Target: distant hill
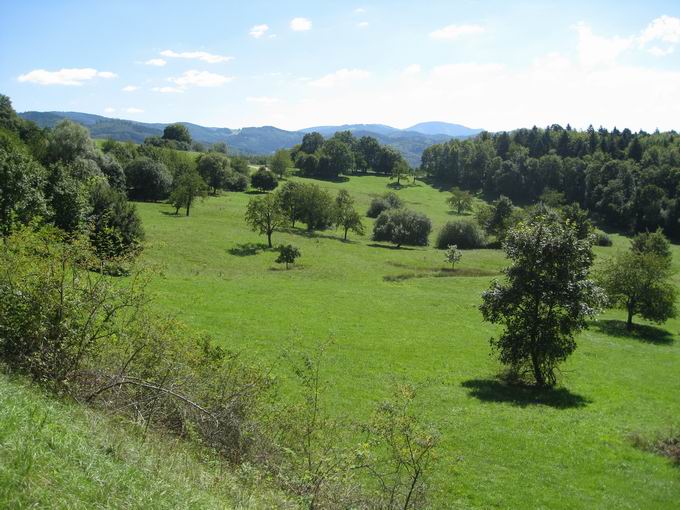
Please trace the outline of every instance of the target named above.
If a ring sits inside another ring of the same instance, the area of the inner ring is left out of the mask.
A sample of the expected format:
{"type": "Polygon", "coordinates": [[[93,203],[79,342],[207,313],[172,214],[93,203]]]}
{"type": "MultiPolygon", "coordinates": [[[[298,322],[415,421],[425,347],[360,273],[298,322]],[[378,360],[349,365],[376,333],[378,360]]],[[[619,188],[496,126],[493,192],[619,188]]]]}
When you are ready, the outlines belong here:
{"type": "MultiPolygon", "coordinates": [[[[382,143],[397,148],[412,165],[418,165],[423,150],[433,144],[442,142],[452,138],[463,138],[473,136],[482,131],[455,124],[432,122],[421,123],[404,130],[380,124],[358,124],[335,126],[318,126],[295,131],[288,131],[271,126],[253,127],[246,127],[238,129],[207,127],[190,123],[182,122],[188,129],[193,139],[199,142],[211,144],[218,142],[225,142],[231,150],[246,154],[270,154],[280,148],[289,148],[301,142],[303,135],[316,130],[326,137],[332,136],[337,131],[350,130],[356,137],[373,136],[382,143]]],[[[120,141],[130,141],[141,144],[148,136],[160,136],[167,124],[161,123],[146,123],[77,112],[44,112],[28,111],[19,115],[43,127],[52,127],[65,118],[81,124],[88,128],[93,138],[109,138],[120,141]]]]}
{"type": "Polygon", "coordinates": [[[416,132],[431,135],[447,135],[453,137],[466,137],[475,136],[484,130],[481,129],[473,129],[462,125],[443,122],[423,122],[405,129],[404,131],[416,132]]]}

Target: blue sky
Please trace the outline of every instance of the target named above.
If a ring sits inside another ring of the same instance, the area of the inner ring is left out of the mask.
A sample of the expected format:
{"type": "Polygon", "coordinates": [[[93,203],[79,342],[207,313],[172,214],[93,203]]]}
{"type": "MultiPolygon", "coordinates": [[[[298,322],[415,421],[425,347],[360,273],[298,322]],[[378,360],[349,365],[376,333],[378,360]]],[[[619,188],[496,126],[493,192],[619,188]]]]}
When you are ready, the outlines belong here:
{"type": "Polygon", "coordinates": [[[198,0],[90,2],[25,0],[3,3],[0,37],[0,92],[10,96],[17,110],[73,110],[150,122],[189,121],[212,126],[238,127],[270,124],[291,130],[321,124],[382,123],[403,127],[422,121],[439,120],[496,130],[555,123],[583,128],[589,124],[651,130],[680,129],[680,2],[674,1],[357,1],[284,1],[210,2],[198,0]]]}

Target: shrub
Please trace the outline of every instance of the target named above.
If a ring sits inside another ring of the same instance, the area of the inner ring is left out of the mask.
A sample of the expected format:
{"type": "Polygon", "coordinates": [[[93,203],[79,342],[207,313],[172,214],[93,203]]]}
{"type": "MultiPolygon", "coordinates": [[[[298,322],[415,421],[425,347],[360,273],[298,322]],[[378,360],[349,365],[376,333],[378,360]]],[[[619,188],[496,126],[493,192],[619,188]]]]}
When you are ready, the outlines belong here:
{"type": "Polygon", "coordinates": [[[230,171],[226,176],[224,184],[224,189],[228,191],[237,192],[242,192],[247,189],[249,184],[249,180],[247,176],[241,173],[230,171]]]}
{"type": "Polygon", "coordinates": [[[596,231],[594,235],[594,244],[598,246],[607,247],[612,247],[613,243],[610,237],[605,233],[601,231],[596,231]]]}
{"type": "Polygon", "coordinates": [[[253,175],[251,179],[251,183],[253,187],[262,191],[270,191],[274,189],[278,186],[278,181],[275,175],[271,172],[265,167],[260,167],[253,175]]]}
{"type": "Polygon", "coordinates": [[[382,212],[375,222],[374,228],[373,239],[377,241],[386,241],[394,243],[399,247],[403,245],[426,246],[428,243],[428,237],[431,230],[431,221],[424,214],[405,209],[395,209],[382,212]]]}
{"type": "Polygon", "coordinates": [[[485,237],[480,227],[469,221],[458,220],[448,222],[444,225],[437,236],[436,247],[439,249],[446,249],[451,245],[455,245],[460,249],[477,249],[485,246],[485,237]]]}
{"type": "Polygon", "coordinates": [[[381,197],[377,197],[372,200],[366,215],[372,218],[376,218],[384,211],[391,209],[397,209],[403,207],[403,202],[394,192],[389,192],[381,197]]]}
{"type": "Polygon", "coordinates": [[[154,201],[166,198],[169,194],[172,181],[172,178],[167,168],[163,163],[157,162],[147,157],[140,157],[132,161],[126,166],[125,171],[127,184],[129,189],[128,193],[131,198],[139,200],[149,200],[154,201]]]}

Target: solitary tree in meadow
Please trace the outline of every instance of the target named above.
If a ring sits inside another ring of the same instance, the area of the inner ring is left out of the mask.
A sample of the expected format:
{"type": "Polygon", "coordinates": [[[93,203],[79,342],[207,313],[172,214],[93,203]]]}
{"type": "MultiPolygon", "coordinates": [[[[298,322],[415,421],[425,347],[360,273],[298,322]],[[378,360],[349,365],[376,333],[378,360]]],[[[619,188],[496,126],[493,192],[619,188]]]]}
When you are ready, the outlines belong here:
{"type": "Polygon", "coordinates": [[[410,172],[410,168],[408,164],[404,159],[400,157],[394,164],[392,168],[390,179],[397,179],[397,185],[400,186],[400,181],[408,176],[410,172]]]}
{"type": "Polygon", "coordinates": [[[202,177],[196,171],[188,171],[178,177],[178,181],[170,196],[170,201],[176,209],[176,215],[181,207],[185,207],[187,217],[190,213],[190,209],[196,198],[202,198],[206,196],[208,192],[208,187],[202,177]]]}
{"type": "Polygon", "coordinates": [[[271,161],[271,168],[274,173],[281,179],[287,174],[289,167],[290,169],[293,165],[291,160],[289,151],[285,149],[278,149],[275,153],[271,161]]]}
{"type": "Polygon", "coordinates": [[[279,248],[279,255],[275,262],[278,263],[285,263],[286,269],[288,269],[290,264],[294,263],[297,258],[301,255],[299,249],[292,245],[281,245],[279,248]]]}
{"type": "Polygon", "coordinates": [[[462,256],[462,251],[458,249],[456,245],[449,245],[445,253],[445,257],[446,261],[452,265],[452,270],[455,270],[455,264],[461,260],[462,256]]]}
{"type": "Polygon", "coordinates": [[[495,280],[489,289],[483,293],[480,309],[485,320],[506,327],[501,335],[491,340],[491,345],[498,353],[501,362],[508,366],[514,376],[521,377],[529,372],[538,386],[554,385],[556,381],[555,369],[577,348],[573,335],[587,327],[587,320],[597,314],[605,300],[604,292],[590,279],[589,272],[594,259],[590,239],[579,239],[574,227],[551,214],[533,217],[510,230],[506,237],[505,252],[512,265],[504,269],[505,281],[495,280]]]}
{"type": "Polygon", "coordinates": [[[266,235],[268,240],[268,246],[272,248],[272,235],[275,230],[282,227],[286,224],[286,218],[281,208],[278,198],[275,195],[269,194],[261,197],[251,199],[247,206],[245,217],[247,223],[251,226],[252,230],[257,232],[262,235],[266,235]]]}
{"type": "Polygon", "coordinates": [[[454,187],[450,190],[451,196],[447,200],[448,204],[455,209],[458,214],[462,214],[467,211],[471,210],[473,201],[472,196],[468,191],[461,190],[459,187],[454,187]]]}
{"type": "Polygon", "coordinates": [[[364,227],[361,216],[354,208],[354,201],[346,190],[343,189],[339,191],[335,201],[335,225],[343,228],[344,232],[343,238],[346,242],[348,231],[351,230],[358,235],[363,235],[364,231],[364,227]]]}

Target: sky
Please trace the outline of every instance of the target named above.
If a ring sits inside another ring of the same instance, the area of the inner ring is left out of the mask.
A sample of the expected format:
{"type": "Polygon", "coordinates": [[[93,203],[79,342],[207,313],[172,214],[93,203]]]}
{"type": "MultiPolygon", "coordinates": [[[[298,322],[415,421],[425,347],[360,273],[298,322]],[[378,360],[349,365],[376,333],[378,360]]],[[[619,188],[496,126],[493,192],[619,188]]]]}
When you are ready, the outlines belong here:
{"type": "Polygon", "coordinates": [[[149,122],[186,121],[216,127],[276,126],[285,129],[352,123],[380,123],[402,128],[424,121],[446,121],[494,131],[553,124],[653,130],[680,130],[680,1],[577,1],[487,1],[479,0],[361,1],[206,1],[200,0],[96,1],[2,0],[0,39],[0,93],[10,96],[17,111],[77,111],[149,122]]]}

